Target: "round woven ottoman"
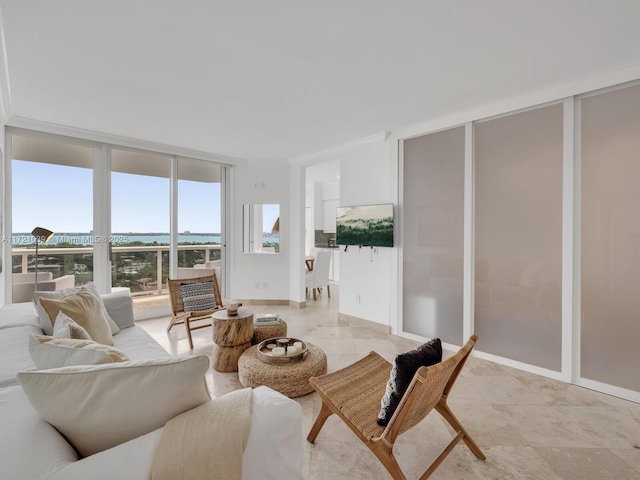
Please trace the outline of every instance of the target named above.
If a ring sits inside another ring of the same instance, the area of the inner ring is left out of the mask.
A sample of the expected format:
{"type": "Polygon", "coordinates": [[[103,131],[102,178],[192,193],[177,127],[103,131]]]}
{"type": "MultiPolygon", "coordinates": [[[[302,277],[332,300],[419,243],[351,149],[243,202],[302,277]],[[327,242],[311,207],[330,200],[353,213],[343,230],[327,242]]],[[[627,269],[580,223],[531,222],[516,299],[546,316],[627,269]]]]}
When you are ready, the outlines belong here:
{"type": "Polygon", "coordinates": [[[256,325],[254,322],[254,329],[252,341],[251,342],[253,346],[265,340],[270,338],[283,337],[287,335],[287,325],[285,321],[281,319],[280,323],[276,324],[266,325],[256,325]]]}
{"type": "Polygon", "coordinates": [[[317,346],[307,343],[308,353],[303,361],[289,363],[278,365],[264,363],[257,357],[257,345],[253,346],[245,351],[240,357],[238,363],[238,371],[241,384],[245,387],[256,387],[265,385],[291,398],[305,395],[314,391],[313,387],[309,383],[309,378],[326,374],[327,370],[327,361],[325,353],[317,346]]]}

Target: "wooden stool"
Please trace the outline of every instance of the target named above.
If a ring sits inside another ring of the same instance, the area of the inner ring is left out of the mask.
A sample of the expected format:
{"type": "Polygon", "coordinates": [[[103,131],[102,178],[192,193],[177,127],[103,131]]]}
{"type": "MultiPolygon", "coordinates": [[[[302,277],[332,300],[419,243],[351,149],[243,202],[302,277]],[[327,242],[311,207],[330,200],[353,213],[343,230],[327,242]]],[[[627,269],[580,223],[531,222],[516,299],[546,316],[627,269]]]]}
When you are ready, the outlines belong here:
{"type": "Polygon", "coordinates": [[[253,337],[250,344],[255,345],[265,340],[270,338],[283,337],[287,335],[287,325],[284,320],[280,319],[280,323],[276,324],[260,325],[254,325],[254,330],[253,337]]]}
{"type": "Polygon", "coordinates": [[[251,339],[253,335],[253,313],[245,309],[238,309],[237,315],[229,315],[226,310],[216,312],[212,315],[213,321],[213,340],[214,344],[213,353],[213,367],[216,371],[225,372],[234,372],[238,370],[238,360],[240,356],[245,350],[251,346],[251,339]]]}

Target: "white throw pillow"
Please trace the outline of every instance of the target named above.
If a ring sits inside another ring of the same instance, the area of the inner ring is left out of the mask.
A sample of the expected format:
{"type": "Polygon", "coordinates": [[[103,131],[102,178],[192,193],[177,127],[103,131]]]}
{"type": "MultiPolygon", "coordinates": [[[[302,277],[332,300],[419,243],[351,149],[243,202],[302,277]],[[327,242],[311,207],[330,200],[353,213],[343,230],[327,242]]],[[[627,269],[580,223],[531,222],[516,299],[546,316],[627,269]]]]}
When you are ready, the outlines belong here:
{"type": "MultiPolygon", "coordinates": [[[[73,287],[65,289],[53,291],[35,291],[32,296],[34,305],[37,313],[41,328],[46,335],[53,335],[53,326],[48,314],[42,306],[40,302],[40,298],[59,299],[71,294],[75,293],[82,287],[73,287]]],[[[117,324],[111,317],[105,307],[102,298],[93,282],[90,282],[82,286],[91,291],[99,300],[102,305],[104,315],[109,323],[113,335],[117,334],[120,330],[117,324]]]]}
{"type": "Polygon", "coordinates": [[[128,356],[123,352],[113,347],[100,344],[91,340],[63,338],[58,338],[47,336],[29,335],[29,352],[35,364],[38,369],[49,369],[81,365],[93,365],[129,361],[128,356]]]}
{"type": "Polygon", "coordinates": [[[107,345],[113,345],[113,339],[111,329],[108,321],[104,313],[104,307],[100,299],[92,292],[88,288],[82,287],[76,292],[58,299],[48,298],[40,298],[40,304],[47,313],[53,325],[59,312],[61,311],[71,318],[77,323],[87,330],[92,340],[107,345]]]}
{"type": "Polygon", "coordinates": [[[94,366],[74,367],[18,373],[17,377],[31,403],[40,416],[60,431],[82,456],[91,455],[155,430],[177,415],[210,400],[205,378],[209,365],[208,356],[199,356],[149,361],[128,362],[94,366]]]}
{"type": "Polygon", "coordinates": [[[90,336],[86,330],[61,311],[60,311],[56,318],[53,329],[53,337],[59,338],[76,339],[91,340],[90,336]]]}

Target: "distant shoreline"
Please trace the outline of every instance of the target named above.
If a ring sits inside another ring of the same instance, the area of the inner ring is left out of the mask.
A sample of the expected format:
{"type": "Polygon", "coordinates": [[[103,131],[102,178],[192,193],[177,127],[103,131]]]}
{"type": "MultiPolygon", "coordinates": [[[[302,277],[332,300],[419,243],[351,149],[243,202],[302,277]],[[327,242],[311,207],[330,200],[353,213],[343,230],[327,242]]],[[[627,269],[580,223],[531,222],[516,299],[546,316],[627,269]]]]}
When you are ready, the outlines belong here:
{"type": "MultiPolygon", "coordinates": [[[[113,233],[109,235],[94,235],[93,233],[61,232],[55,234],[46,242],[40,242],[39,247],[53,247],[62,244],[66,246],[90,246],[101,243],[110,243],[114,245],[125,245],[138,242],[143,244],[164,245],[170,245],[170,233],[147,232],[139,233],[113,233]]],[[[221,233],[193,233],[178,233],[178,242],[182,244],[210,244],[217,245],[221,244],[221,233]]],[[[12,245],[17,246],[23,245],[27,246],[35,244],[35,239],[31,233],[14,233],[11,238],[12,245]]],[[[279,236],[271,233],[263,233],[263,241],[267,243],[279,243],[279,236]]]]}

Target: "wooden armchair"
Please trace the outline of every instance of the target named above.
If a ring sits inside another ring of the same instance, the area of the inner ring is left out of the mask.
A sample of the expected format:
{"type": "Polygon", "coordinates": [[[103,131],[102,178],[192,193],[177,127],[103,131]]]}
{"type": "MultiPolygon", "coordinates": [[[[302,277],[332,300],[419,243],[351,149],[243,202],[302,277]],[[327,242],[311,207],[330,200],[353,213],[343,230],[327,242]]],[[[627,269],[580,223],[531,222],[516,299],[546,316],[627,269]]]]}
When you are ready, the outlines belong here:
{"type": "Polygon", "coordinates": [[[452,413],[447,404],[448,395],[478,338],[474,335],[455,355],[433,366],[420,368],[416,373],[392,418],[386,427],[378,425],[377,420],[381,399],[385,391],[392,365],[378,354],[374,352],[350,366],[325,376],[311,378],[310,382],[322,399],[321,409],[306,439],[313,443],[326,420],[332,413],[338,415],[381,462],[395,480],[406,479],[393,454],[393,447],[397,437],[419,423],[435,408],[453,428],[456,434],[452,441],[447,445],[419,479],[423,480],[430,476],[461,439],[478,459],[487,458],[452,413]]]}
{"type": "Polygon", "coordinates": [[[172,312],[172,318],[166,332],[169,332],[174,325],[184,323],[187,333],[190,349],[193,349],[192,331],[212,326],[212,321],[208,321],[203,324],[202,321],[211,319],[212,314],[224,308],[220,293],[219,287],[215,273],[201,277],[177,279],[168,279],[168,283],[172,312]],[[215,299],[215,308],[211,309],[195,311],[185,311],[184,300],[182,290],[182,285],[193,284],[198,284],[211,285],[211,290],[209,294],[215,299]]]}

